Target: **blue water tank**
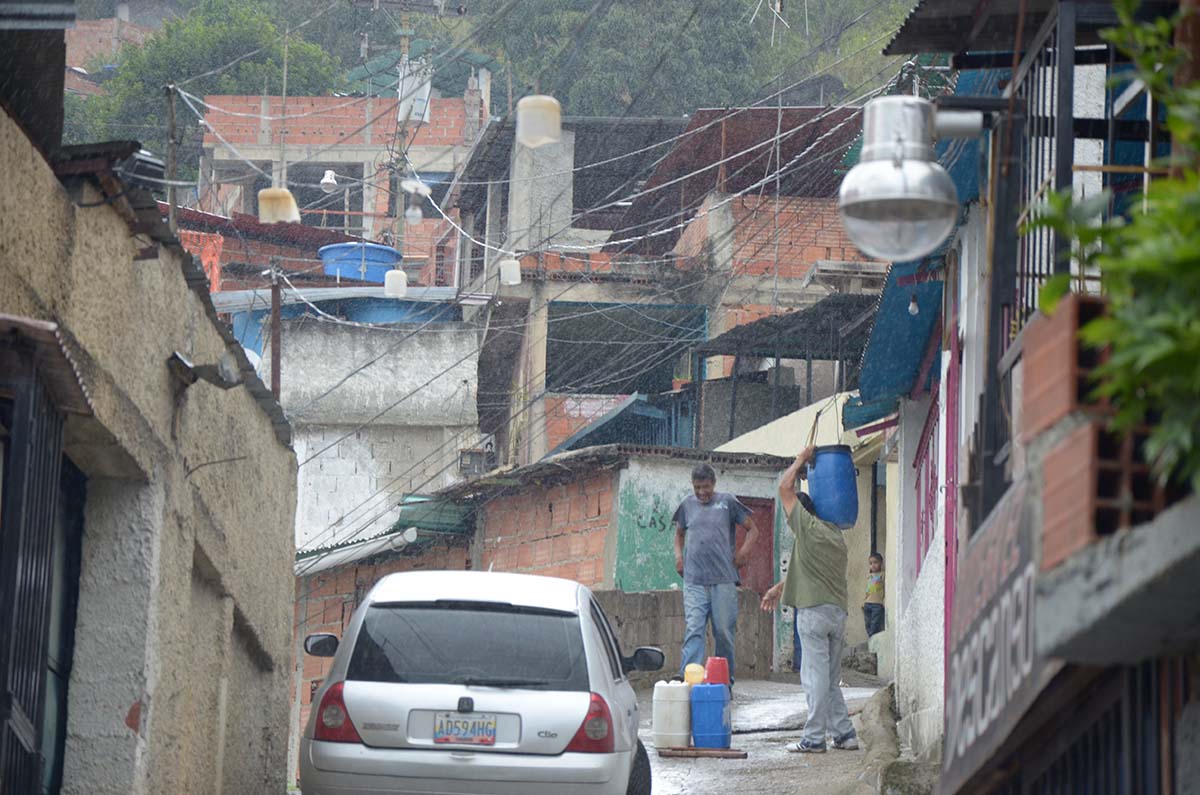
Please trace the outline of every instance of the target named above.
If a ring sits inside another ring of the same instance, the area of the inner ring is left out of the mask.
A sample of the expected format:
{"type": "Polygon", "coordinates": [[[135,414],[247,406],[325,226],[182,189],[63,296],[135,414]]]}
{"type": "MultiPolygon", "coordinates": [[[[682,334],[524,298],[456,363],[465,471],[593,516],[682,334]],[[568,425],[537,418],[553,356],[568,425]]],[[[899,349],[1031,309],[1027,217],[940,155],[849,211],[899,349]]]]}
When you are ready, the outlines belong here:
{"type": "Polygon", "coordinates": [[[843,529],[853,527],[858,519],[857,475],[849,445],[831,445],[817,447],[808,472],[809,491],[818,517],[843,529]]]}
{"type": "Polygon", "coordinates": [[[691,690],[691,726],[693,745],[700,748],[729,748],[731,744],[731,717],[729,688],[723,684],[694,684],[691,690]]]}
{"type": "Polygon", "coordinates": [[[370,243],[341,243],[321,247],[318,251],[326,275],[369,282],[382,283],[385,279],[386,273],[400,262],[400,252],[393,247],[370,243]]]}

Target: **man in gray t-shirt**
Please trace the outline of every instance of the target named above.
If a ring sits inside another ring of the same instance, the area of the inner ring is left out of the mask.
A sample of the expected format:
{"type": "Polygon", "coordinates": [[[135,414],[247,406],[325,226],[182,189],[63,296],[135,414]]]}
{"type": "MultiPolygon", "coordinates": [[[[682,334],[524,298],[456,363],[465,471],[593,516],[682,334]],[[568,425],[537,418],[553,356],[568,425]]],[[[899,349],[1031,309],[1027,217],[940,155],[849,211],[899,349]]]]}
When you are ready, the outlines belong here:
{"type": "Polygon", "coordinates": [[[699,464],[692,471],[693,495],[684,499],[674,514],[676,569],[684,579],[684,603],[686,630],[682,653],[681,673],[689,663],[703,663],[706,630],[711,620],[716,656],[727,658],[732,682],[735,669],[734,655],[737,609],[738,568],[746,565],[757,536],[757,530],[749,510],[732,495],[715,492],[716,474],[709,464],[699,464]],[[746,534],[740,549],[735,549],[738,527],[745,529],[746,534]]]}

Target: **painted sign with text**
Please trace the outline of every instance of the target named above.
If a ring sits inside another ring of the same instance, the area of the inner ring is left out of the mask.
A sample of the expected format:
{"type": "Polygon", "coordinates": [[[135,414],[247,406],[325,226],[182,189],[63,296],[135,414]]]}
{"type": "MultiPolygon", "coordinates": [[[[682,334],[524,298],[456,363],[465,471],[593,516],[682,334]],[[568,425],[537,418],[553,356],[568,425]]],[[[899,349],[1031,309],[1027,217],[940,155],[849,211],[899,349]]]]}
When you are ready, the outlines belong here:
{"type": "Polygon", "coordinates": [[[1034,635],[1037,567],[1033,549],[1033,522],[1028,497],[1028,481],[1014,482],[972,539],[959,563],[949,644],[942,774],[938,790],[945,795],[955,793],[993,755],[1046,684],[1048,672],[1037,655],[1034,635]]]}

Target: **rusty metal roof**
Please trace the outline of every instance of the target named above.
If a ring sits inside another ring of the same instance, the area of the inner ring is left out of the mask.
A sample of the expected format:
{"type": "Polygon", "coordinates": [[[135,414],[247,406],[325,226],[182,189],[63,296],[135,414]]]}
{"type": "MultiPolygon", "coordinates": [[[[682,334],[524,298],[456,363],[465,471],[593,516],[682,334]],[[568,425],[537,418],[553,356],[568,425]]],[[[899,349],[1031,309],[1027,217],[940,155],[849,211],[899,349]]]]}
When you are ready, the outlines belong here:
{"type": "MultiPolygon", "coordinates": [[[[1021,41],[1024,47],[1033,41],[1049,16],[1056,11],[1057,0],[919,0],[883,51],[884,55],[905,55],[921,53],[1010,52],[1016,47],[1018,22],[1022,3],[1025,7],[1021,41]]],[[[1116,24],[1116,17],[1111,2],[1077,2],[1075,11],[1077,23],[1076,47],[1103,43],[1096,31],[1116,24]]],[[[1139,6],[1138,17],[1169,16],[1177,10],[1177,3],[1148,0],[1139,6]]]]}
{"type": "Polygon", "coordinates": [[[817,360],[859,359],[872,327],[871,320],[879,301],[879,294],[833,294],[807,308],[785,314],[766,317],[734,328],[697,346],[695,350],[707,355],[737,355],[769,358],[777,355],[782,358],[801,359],[810,356],[817,360]]]}
{"type": "Polygon", "coordinates": [[[28,342],[37,354],[38,368],[52,401],[61,411],[85,416],[93,413],[90,397],[83,383],[76,365],[64,343],[56,323],[40,320],[4,314],[0,314],[0,343],[13,338],[28,342]]]}
{"type": "Polygon", "coordinates": [[[723,467],[739,466],[757,469],[784,470],[792,463],[792,459],[763,454],[719,452],[689,448],[614,444],[585,448],[547,457],[535,463],[519,468],[499,469],[478,478],[453,485],[436,493],[437,498],[457,500],[470,500],[493,496],[504,491],[515,491],[528,486],[540,486],[568,482],[592,473],[621,466],[632,458],[654,458],[693,462],[704,462],[723,467]]]}
{"type": "MultiPolygon", "coordinates": [[[[778,166],[774,164],[776,131],[781,129],[779,155],[786,169],[780,180],[780,195],[826,198],[835,196],[841,181],[842,157],[859,135],[861,126],[856,120],[861,107],[788,107],[782,108],[756,107],[739,109],[701,109],[693,115],[687,129],[668,155],[661,160],[613,233],[613,240],[654,234],[622,250],[659,255],[673,248],[683,230],[679,227],[713,190],[734,194],[752,189],[778,166]]],[[[761,186],[774,195],[775,183],[761,186]]]]}

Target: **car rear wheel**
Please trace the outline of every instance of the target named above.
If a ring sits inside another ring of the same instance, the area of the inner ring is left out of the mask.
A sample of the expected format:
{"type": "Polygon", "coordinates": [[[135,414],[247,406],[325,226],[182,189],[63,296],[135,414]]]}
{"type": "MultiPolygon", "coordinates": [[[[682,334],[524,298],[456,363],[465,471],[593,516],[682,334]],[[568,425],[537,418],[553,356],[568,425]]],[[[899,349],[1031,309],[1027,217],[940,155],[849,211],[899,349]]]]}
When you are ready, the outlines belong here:
{"type": "Polygon", "coordinates": [[[651,779],[651,769],[648,755],[643,743],[639,740],[638,742],[627,791],[627,795],[651,795],[652,786],[651,779]]]}

